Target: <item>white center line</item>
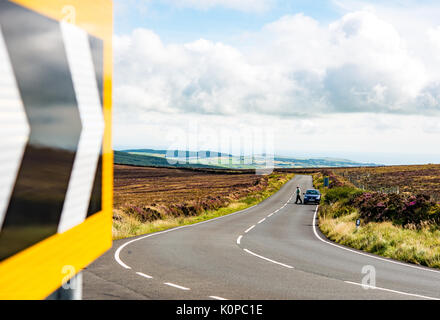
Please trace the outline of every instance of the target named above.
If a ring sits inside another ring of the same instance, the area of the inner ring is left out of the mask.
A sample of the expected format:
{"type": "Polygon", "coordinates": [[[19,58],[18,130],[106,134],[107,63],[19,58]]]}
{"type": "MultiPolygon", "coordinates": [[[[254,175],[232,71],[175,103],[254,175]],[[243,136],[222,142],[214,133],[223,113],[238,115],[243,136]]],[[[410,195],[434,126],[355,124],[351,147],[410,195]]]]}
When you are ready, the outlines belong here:
{"type": "Polygon", "coordinates": [[[177,288],[183,290],[190,290],[190,288],[182,287],[184,286],[179,286],[179,285],[168,282],[165,282],[167,283],[163,283],[166,285],[177,288]]]}
{"type": "Polygon", "coordinates": [[[228,300],[226,299],[221,297],[215,296],[209,296],[210,298],[218,300],[228,300]]]}
{"type": "Polygon", "coordinates": [[[226,215],[196,223],[190,225],[186,225],[161,231],[146,235],[145,236],[128,241],[121,245],[115,252],[114,257],[117,262],[121,266],[126,269],[133,269],[123,262],[120,257],[121,251],[127,246],[134,242],[142,240],[147,238],[156,236],[170,232],[178,231],[179,229],[196,227],[207,223],[211,223],[221,219],[226,219],[229,217],[245,213],[259,205],[255,205],[248,208],[226,215]]]}
{"type": "Polygon", "coordinates": [[[146,274],[139,272],[137,272],[135,273],[143,277],[150,279],[154,278],[153,277],[146,274]]]}
{"type": "Polygon", "coordinates": [[[265,221],[266,218],[264,218],[262,219],[257,223],[259,224],[265,221]]]}
{"type": "Polygon", "coordinates": [[[260,258],[267,261],[272,262],[272,263],[277,264],[290,269],[291,269],[295,268],[289,265],[278,262],[262,256],[255,253],[247,249],[245,249],[243,250],[250,254],[260,258]]]}
{"type": "Polygon", "coordinates": [[[237,239],[237,244],[240,244],[241,238],[244,236],[240,235],[237,239]]]}
{"type": "Polygon", "coordinates": [[[245,231],[243,232],[247,233],[252,230],[255,226],[256,225],[253,225],[250,227],[245,231]]]}
{"type": "Polygon", "coordinates": [[[408,293],[395,290],[388,289],[384,288],[367,285],[349,281],[343,281],[346,283],[361,286],[364,288],[375,290],[375,289],[390,292],[404,295],[417,297],[432,300],[440,300],[440,299],[426,296],[415,294],[408,293]]]}

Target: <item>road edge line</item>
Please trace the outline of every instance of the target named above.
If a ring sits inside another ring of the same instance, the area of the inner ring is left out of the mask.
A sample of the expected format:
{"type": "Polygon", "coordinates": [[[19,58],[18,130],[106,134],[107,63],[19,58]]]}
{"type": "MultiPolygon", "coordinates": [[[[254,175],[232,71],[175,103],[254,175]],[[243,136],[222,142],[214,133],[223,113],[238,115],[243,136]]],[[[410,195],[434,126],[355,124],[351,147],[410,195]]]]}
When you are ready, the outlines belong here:
{"type": "MultiPolygon", "coordinates": [[[[244,213],[249,210],[256,207],[257,206],[263,202],[260,202],[260,203],[245,209],[232,213],[222,216],[207,220],[192,224],[177,227],[157,232],[142,236],[139,237],[126,242],[120,246],[118,248],[115,252],[114,257],[117,263],[126,269],[132,269],[131,267],[126,264],[120,259],[119,255],[123,248],[132,243],[141,240],[154,236],[178,230],[187,227],[191,227],[210,222],[238,214],[244,213]]],[[[271,197],[268,198],[264,200],[266,200],[270,198],[271,197]]]]}
{"type": "Polygon", "coordinates": [[[350,252],[354,253],[371,258],[373,258],[382,261],[399,265],[407,267],[424,271],[427,271],[435,273],[440,273],[440,271],[438,270],[433,270],[430,268],[426,268],[408,264],[406,263],[381,257],[370,253],[363,252],[340,245],[333,242],[328,241],[330,240],[325,240],[320,236],[319,235],[316,230],[316,221],[317,213],[319,206],[320,205],[317,205],[313,218],[313,223],[312,223],[315,236],[321,241],[328,244],[350,252]]]}

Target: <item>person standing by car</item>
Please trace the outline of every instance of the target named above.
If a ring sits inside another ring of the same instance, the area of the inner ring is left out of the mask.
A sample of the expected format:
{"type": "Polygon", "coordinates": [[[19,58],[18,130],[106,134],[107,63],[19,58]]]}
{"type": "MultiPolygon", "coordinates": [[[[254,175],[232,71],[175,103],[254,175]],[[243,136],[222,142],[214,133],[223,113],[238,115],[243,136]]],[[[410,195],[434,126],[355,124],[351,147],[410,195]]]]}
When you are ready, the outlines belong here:
{"type": "Polygon", "coordinates": [[[299,186],[297,186],[296,193],[296,199],[295,204],[297,204],[299,200],[300,204],[302,204],[302,200],[300,195],[301,193],[301,188],[300,190],[299,186]]]}

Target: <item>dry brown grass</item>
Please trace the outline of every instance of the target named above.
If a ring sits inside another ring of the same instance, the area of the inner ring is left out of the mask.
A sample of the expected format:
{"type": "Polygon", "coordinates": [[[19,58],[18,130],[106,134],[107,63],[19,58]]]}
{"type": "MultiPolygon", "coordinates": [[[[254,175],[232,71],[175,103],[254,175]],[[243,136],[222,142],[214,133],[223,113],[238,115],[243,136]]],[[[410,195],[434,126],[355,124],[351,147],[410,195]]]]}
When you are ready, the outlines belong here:
{"type": "Polygon", "coordinates": [[[356,228],[355,222],[358,217],[358,213],[354,212],[352,214],[335,218],[328,215],[321,215],[319,219],[319,226],[322,232],[330,239],[338,243],[386,257],[411,263],[423,265],[435,268],[440,268],[440,231],[436,226],[427,225],[420,229],[411,229],[393,225],[391,222],[385,222],[377,223],[371,222],[360,227],[356,228]]]}
{"type": "Polygon", "coordinates": [[[223,173],[196,171],[182,169],[139,167],[115,165],[113,232],[113,238],[118,239],[136,235],[154,232],[181,225],[195,223],[243,209],[253,205],[263,200],[275,192],[294,175],[277,173],[267,176],[259,176],[249,173],[223,173]]]}
{"type": "Polygon", "coordinates": [[[141,206],[146,204],[159,206],[162,205],[179,204],[209,197],[216,199],[222,199],[227,198],[232,200],[240,197],[251,191],[262,187],[266,182],[267,178],[253,174],[220,174],[178,169],[163,168],[137,167],[119,165],[115,165],[114,176],[114,207],[118,209],[131,206],[141,206]]]}
{"type": "Polygon", "coordinates": [[[398,187],[400,192],[417,193],[422,193],[431,195],[435,200],[440,201],[440,165],[436,164],[430,164],[428,165],[391,166],[384,167],[362,168],[353,168],[337,169],[331,170],[337,174],[341,175],[352,182],[358,187],[362,186],[373,191],[379,191],[383,188],[384,189],[398,187]]]}

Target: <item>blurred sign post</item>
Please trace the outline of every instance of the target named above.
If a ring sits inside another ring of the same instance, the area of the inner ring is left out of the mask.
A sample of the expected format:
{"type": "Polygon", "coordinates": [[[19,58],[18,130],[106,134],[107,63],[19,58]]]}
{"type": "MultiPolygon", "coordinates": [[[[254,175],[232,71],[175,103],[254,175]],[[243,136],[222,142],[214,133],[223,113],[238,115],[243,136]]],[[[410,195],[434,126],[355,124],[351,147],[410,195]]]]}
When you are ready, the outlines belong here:
{"type": "Polygon", "coordinates": [[[111,247],[113,159],[111,142],[112,50],[112,0],[0,0],[0,241],[0,299],[44,299],[61,287],[72,288],[73,279],[85,267],[111,247]]]}
{"type": "Polygon", "coordinates": [[[324,187],[328,187],[329,185],[329,177],[324,177],[324,187]]]}

